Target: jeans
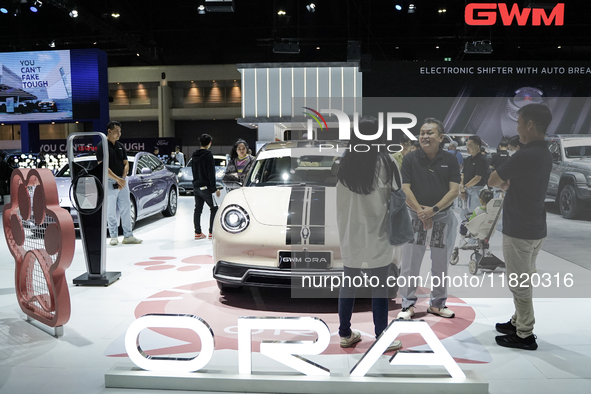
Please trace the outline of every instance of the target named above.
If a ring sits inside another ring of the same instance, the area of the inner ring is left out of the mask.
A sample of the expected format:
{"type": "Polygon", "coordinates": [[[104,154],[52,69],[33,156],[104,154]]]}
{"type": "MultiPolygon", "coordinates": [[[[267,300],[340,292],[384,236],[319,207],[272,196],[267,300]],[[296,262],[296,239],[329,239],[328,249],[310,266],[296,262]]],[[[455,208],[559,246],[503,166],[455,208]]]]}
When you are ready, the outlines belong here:
{"type": "Polygon", "coordinates": [[[466,207],[463,213],[464,216],[461,216],[462,220],[467,218],[465,215],[470,214],[480,205],[479,194],[483,188],[483,186],[474,186],[466,189],[466,196],[467,198],[466,207]]]}
{"type": "Polygon", "coordinates": [[[131,222],[131,211],[130,192],[127,177],[126,180],[125,187],[121,189],[115,189],[114,186],[117,182],[109,177],[107,187],[107,201],[108,223],[108,229],[111,238],[116,238],[118,234],[118,224],[117,209],[119,209],[119,213],[121,220],[121,225],[123,229],[124,237],[129,237],[133,236],[131,222]]]}
{"type": "MultiPolygon", "coordinates": [[[[390,266],[388,265],[383,267],[375,268],[365,271],[368,276],[374,276],[379,278],[380,287],[372,287],[372,311],[376,338],[382,333],[387,326],[388,322],[388,287],[386,283],[389,272],[390,266]],[[381,287],[382,283],[385,286],[381,287]]],[[[344,280],[339,292],[338,309],[340,325],[339,328],[339,336],[344,337],[348,337],[352,334],[351,327],[351,319],[354,307],[356,290],[355,286],[350,286],[349,280],[344,280]]],[[[344,267],[344,276],[350,278],[353,283],[353,277],[361,277],[361,269],[355,268],[344,267]]]]}
{"type": "Polygon", "coordinates": [[[213,233],[213,225],[214,221],[218,208],[214,201],[212,193],[207,190],[201,190],[198,188],[194,188],[195,207],[194,212],[194,223],[195,233],[198,234],[202,233],[201,226],[201,216],[204,204],[205,203],[209,206],[210,210],[210,216],[209,233],[213,233]]]}
{"type": "MultiPolygon", "coordinates": [[[[414,240],[402,246],[402,263],[400,269],[400,276],[406,278],[406,285],[400,288],[400,294],[402,298],[402,307],[407,308],[414,305],[418,299],[416,292],[419,282],[420,269],[427,246],[426,242],[428,231],[431,231],[430,247],[431,263],[431,277],[437,277],[441,278],[446,276],[449,263],[455,243],[457,232],[457,221],[451,209],[437,213],[433,218],[433,230],[425,230],[416,213],[409,208],[415,234],[414,240]]],[[[433,286],[431,292],[430,305],[437,308],[444,307],[447,299],[447,291],[446,282],[442,280],[439,286],[433,286]]]]}

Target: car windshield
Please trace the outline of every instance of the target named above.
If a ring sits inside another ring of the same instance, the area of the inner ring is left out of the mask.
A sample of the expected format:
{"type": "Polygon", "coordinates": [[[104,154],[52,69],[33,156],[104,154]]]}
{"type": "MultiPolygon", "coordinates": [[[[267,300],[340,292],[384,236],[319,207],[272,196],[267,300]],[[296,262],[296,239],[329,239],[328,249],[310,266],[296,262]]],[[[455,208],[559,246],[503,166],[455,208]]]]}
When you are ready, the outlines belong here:
{"type": "MultiPolygon", "coordinates": [[[[75,160],[76,163],[80,165],[87,170],[94,168],[98,163],[96,159],[91,160],[78,160],[80,161],[75,160]]],[[[70,177],[70,169],[69,164],[65,164],[56,175],[56,177],[70,177]]],[[[132,171],[133,165],[133,161],[129,159],[129,165],[128,176],[130,176],[132,171]]]]}
{"type": "MultiPolygon", "coordinates": [[[[87,170],[93,168],[97,165],[97,160],[87,160],[83,161],[75,161],[75,162],[83,167],[87,170]]],[[[60,170],[57,174],[56,177],[70,177],[70,169],[69,164],[65,164],[60,170]]]]}
{"type": "MultiPolygon", "coordinates": [[[[226,158],[218,158],[214,157],[214,162],[216,167],[223,167],[227,166],[227,162],[226,158]]],[[[186,167],[191,167],[192,163],[192,158],[187,162],[186,167]]]]}
{"type": "Polygon", "coordinates": [[[458,147],[464,146],[466,145],[468,140],[468,136],[449,135],[450,138],[458,144],[458,147]]]}
{"type": "Polygon", "coordinates": [[[591,156],[591,145],[588,145],[584,146],[577,146],[565,147],[565,154],[567,158],[590,158],[591,156]]]}
{"type": "Polygon", "coordinates": [[[254,187],[265,186],[292,185],[304,185],[335,186],[337,182],[336,171],[333,166],[337,157],[333,156],[328,156],[317,155],[313,156],[289,157],[290,156],[268,158],[257,161],[246,183],[246,186],[254,187]]]}

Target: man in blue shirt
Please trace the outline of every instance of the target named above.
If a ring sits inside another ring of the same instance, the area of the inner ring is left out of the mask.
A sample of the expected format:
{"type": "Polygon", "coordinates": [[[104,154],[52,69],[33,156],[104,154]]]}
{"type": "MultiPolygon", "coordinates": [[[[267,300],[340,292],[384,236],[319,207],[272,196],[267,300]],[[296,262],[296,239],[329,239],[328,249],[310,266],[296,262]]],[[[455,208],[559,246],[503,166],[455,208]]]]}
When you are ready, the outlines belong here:
{"type": "Polygon", "coordinates": [[[457,150],[458,144],[457,142],[453,141],[449,144],[448,148],[448,152],[453,154],[457,159],[460,167],[460,171],[462,170],[463,162],[463,157],[461,153],[457,150]]]}

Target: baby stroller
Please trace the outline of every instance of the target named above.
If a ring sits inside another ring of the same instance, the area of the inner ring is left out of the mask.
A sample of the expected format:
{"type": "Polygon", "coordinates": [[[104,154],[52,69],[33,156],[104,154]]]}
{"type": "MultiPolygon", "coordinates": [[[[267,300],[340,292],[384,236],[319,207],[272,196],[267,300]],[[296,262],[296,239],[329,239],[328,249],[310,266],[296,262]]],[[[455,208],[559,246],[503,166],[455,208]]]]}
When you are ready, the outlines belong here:
{"type": "Polygon", "coordinates": [[[455,247],[451,259],[450,264],[455,265],[459,262],[459,250],[468,250],[472,251],[468,268],[471,275],[476,275],[479,269],[485,269],[493,271],[498,267],[505,267],[505,263],[492,254],[489,250],[489,241],[495,232],[495,228],[502,212],[503,198],[494,198],[487,203],[486,210],[486,214],[482,214],[477,216],[465,224],[468,231],[466,238],[475,240],[475,243],[467,243],[459,247],[455,247]]]}

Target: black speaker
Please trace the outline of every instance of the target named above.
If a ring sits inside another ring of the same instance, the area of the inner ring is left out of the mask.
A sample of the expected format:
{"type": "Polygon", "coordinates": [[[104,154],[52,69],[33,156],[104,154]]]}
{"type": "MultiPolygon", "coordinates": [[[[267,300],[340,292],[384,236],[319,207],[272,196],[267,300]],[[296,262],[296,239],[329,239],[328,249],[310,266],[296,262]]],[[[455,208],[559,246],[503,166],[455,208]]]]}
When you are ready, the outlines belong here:
{"type": "Polygon", "coordinates": [[[347,54],[347,61],[357,61],[361,60],[361,42],[359,41],[348,41],[347,54]]]}
{"type": "Polygon", "coordinates": [[[166,79],[166,75],[165,72],[162,72],[161,75],[161,79],[164,79],[162,80],[166,79]]]}

